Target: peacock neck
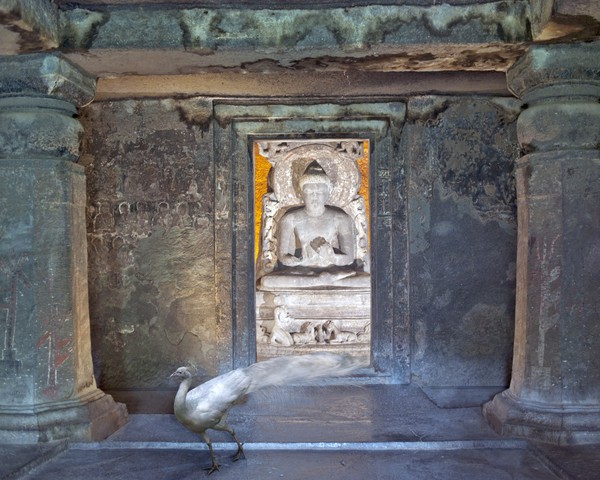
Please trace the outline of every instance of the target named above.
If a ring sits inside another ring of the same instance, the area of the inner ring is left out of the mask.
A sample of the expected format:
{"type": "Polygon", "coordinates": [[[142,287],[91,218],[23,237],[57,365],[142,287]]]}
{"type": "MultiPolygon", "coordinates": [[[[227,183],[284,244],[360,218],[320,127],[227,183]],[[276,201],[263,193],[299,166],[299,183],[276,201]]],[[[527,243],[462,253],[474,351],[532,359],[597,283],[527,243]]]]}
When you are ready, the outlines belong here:
{"type": "Polygon", "coordinates": [[[186,378],[180,383],[174,402],[174,408],[175,412],[180,411],[185,408],[185,402],[186,396],[190,388],[191,384],[191,378],[186,378]]]}

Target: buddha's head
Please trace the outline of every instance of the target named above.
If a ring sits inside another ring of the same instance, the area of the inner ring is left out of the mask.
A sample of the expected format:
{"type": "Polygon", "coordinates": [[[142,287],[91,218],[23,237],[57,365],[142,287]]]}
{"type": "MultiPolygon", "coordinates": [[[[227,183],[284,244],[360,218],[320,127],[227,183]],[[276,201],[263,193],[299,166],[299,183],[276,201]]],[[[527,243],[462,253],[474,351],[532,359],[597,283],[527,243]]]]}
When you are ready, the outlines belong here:
{"type": "Polygon", "coordinates": [[[331,192],[331,180],[325,172],[321,165],[315,160],[309,164],[302,175],[299,180],[299,185],[300,191],[303,191],[305,185],[310,184],[322,184],[327,186],[328,192],[331,192]]]}
{"type": "Polygon", "coordinates": [[[306,208],[307,213],[312,216],[317,216],[323,213],[331,192],[331,181],[321,166],[317,161],[313,161],[307,168],[299,180],[299,186],[306,208]]]}

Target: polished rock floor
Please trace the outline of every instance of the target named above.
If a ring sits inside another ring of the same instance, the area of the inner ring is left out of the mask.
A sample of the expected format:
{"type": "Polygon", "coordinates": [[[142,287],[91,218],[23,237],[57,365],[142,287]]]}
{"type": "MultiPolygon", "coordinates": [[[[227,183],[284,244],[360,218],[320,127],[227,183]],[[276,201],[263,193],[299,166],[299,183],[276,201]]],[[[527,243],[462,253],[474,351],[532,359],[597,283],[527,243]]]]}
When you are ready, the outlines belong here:
{"type": "MultiPolygon", "coordinates": [[[[482,418],[480,407],[470,406],[469,395],[473,393],[467,389],[453,399],[454,408],[442,408],[419,388],[402,386],[371,385],[365,386],[294,387],[258,392],[232,411],[229,418],[240,439],[245,443],[246,459],[234,463],[230,458],[236,446],[222,431],[211,434],[222,469],[210,476],[218,479],[325,479],[498,480],[508,479],[529,480],[600,480],[600,445],[557,447],[498,436],[482,418]]],[[[182,479],[207,478],[203,468],[210,466],[208,451],[196,435],[184,429],[172,415],[153,415],[132,414],[128,424],[103,442],[23,446],[0,446],[0,478],[96,480],[101,479],[182,479]]]]}

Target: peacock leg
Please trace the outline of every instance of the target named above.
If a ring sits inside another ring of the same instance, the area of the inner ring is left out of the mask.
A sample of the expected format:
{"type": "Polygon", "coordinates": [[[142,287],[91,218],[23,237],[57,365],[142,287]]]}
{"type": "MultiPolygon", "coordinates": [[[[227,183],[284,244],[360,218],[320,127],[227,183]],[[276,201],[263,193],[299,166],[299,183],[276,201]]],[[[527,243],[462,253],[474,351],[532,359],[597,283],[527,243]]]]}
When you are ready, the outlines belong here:
{"type": "Polygon", "coordinates": [[[217,463],[215,455],[213,450],[212,443],[209,437],[206,432],[205,432],[201,434],[204,440],[208,447],[210,456],[211,456],[212,463],[211,467],[208,468],[204,470],[208,470],[207,471],[208,476],[214,472],[219,470],[219,464],[217,463]]]}
{"type": "Polygon", "coordinates": [[[241,459],[246,459],[245,454],[243,448],[243,443],[240,442],[235,433],[233,429],[226,423],[222,419],[220,423],[212,428],[218,430],[224,431],[228,433],[232,436],[236,443],[238,447],[237,451],[232,458],[233,461],[237,461],[241,459]]]}

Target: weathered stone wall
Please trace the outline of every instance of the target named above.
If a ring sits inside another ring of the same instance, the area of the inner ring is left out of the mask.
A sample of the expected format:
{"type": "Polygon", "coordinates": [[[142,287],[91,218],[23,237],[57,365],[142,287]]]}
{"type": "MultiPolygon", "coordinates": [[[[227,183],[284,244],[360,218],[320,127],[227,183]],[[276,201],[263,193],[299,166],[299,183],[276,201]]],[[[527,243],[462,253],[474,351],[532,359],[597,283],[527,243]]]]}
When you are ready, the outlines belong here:
{"type": "Polygon", "coordinates": [[[516,209],[513,173],[514,162],[518,155],[516,135],[516,118],[519,112],[519,102],[509,99],[437,97],[412,98],[408,104],[408,118],[403,134],[409,169],[408,197],[410,244],[410,311],[413,334],[412,361],[413,378],[425,385],[446,386],[480,386],[507,385],[509,380],[513,345],[516,254],[516,209]]]}
{"type": "MultiPolygon", "coordinates": [[[[215,153],[219,136],[213,136],[210,101],[195,99],[100,101],[86,108],[82,119],[86,133],[81,161],[86,169],[88,185],[88,233],[90,268],[90,309],[96,373],[101,387],[108,390],[165,388],[169,385],[167,377],[174,367],[192,360],[203,374],[210,375],[231,368],[234,328],[219,321],[215,272],[215,187],[215,153]]],[[[407,118],[398,147],[409,183],[404,205],[408,214],[409,278],[412,353],[410,357],[413,380],[433,386],[500,386],[508,383],[512,355],[516,245],[515,194],[512,173],[517,151],[515,124],[520,104],[515,99],[429,96],[409,98],[407,118]]],[[[234,212],[238,222],[253,222],[239,217],[248,212],[234,212]]]]}
{"type": "Polygon", "coordinates": [[[168,375],[179,365],[194,361],[206,375],[215,375],[227,362],[228,351],[217,348],[220,337],[215,315],[212,133],[205,118],[211,107],[204,102],[193,99],[184,101],[166,100],[135,100],[93,103],[83,111],[82,120],[86,132],[81,160],[87,174],[90,307],[95,368],[101,388],[108,390],[161,387],[167,385],[168,375]]]}

